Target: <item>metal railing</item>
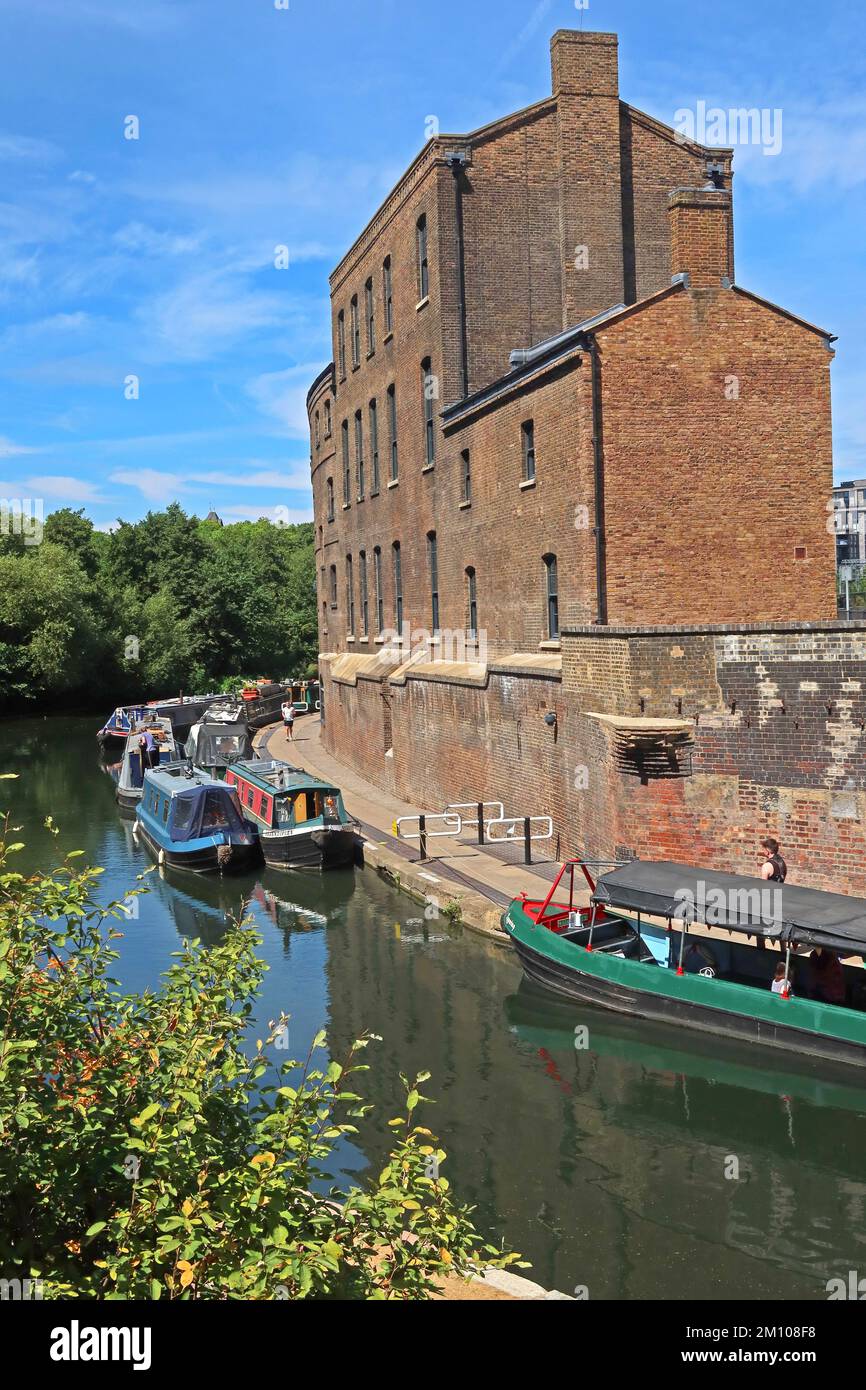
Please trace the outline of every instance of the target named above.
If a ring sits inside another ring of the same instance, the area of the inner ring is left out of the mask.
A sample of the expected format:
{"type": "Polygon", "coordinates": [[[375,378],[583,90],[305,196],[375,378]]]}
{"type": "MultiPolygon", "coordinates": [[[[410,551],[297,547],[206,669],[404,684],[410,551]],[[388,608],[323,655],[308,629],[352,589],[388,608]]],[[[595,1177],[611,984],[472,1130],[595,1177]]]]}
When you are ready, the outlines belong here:
{"type": "Polygon", "coordinates": [[[532,842],[552,840],[554,834],[552,818],[544,815],[507,817],[501,801],[452,803],[441,813],[421,813],[396,819],[393,823],[393,832],[398,839],[419,840],[420,860],[428,859],[428,840],[432,838],[457,838],[465,828],[475,827],[478,845],[523,844],[523,859],[525,864],[532,864],[532,842]],[[496,815],[484,816],[487,808],[497,811],[496,815]],[[464,816],[462,812],[475,810],[475,816],[464,816]],[[431,823],[444,825],[442,829],[431,829],[431,823]]]}

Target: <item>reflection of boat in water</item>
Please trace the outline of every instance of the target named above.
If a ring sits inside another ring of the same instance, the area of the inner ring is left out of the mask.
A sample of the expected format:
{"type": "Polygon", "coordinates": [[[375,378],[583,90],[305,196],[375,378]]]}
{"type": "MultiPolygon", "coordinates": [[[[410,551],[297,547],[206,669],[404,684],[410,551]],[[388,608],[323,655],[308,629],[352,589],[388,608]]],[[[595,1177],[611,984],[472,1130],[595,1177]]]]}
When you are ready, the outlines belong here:
{"type": "Polygon", "coordinates": [[[668,1026],[610,1013],[589,1005],[576,1010],[574,1003],[558,999],[525,977],[517,991],[505,1000],[506,1018],[520,1041],[558,1061],[564,1074],[577,1054],[622,1061],[642,1071],[705,1080],[713,1086],[728,1086],[776,1097],[785,1102],[795,1099],[815,1105],[866,1114],[866,1093],[848,1067],[806,1058],[796,1064],[776,1051],[761,1052],[735,1039],[720,1039],[691,1034],[680,1041],[668,1026]]]}
{"type": "Polygon", "coordinates": [[[249,895],[238,883],[236,892],[232,892],[229,882],[222,879],[196,879],[196,887],[202,891],[196,896],[166,879],[161,873],[148,879],[148,888],[162,899],[174,920],[179,935],[189,939],[199,939],[207,946],[216,946],[222,942],[234,921],[244,919],[249,905],[249,895]]]}
{"type": "Polygon", "coordinates": [[[235,792],[225,784],[193,770],[191,765],[179,762],[145,773],[143,794],[136,813],[137,832],[160,864],[197,872],[238,872],[250,868],[260,855],[256,831],[243,819],[235,792]]]}

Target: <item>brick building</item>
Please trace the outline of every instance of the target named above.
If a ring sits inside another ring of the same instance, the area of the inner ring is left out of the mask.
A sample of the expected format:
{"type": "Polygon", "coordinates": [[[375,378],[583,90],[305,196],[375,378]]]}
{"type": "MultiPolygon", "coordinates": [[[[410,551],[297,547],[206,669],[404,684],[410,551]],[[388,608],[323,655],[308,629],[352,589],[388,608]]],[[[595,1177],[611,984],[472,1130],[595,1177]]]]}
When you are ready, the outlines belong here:
{"type": "MultiPolygon", "coordinates": [[[[452,800],[500,797],[514,813],[550,813],[564,850],[653,852],[654,825],[667,858],[677,832],[701,824],[703,862],[743,868],[743,843],[779,824],[772,799],[742,798],[751,743],[715,737],[702,751],[701,723],[729,705],[725,640],[748,630],[773,631],[776,686],[797,704],[782,675],[785,660],[805,661],[800,633],[835,621],[834,543],[826,505],[832,478],[828,334],[734,282],[731,151],[696,146],[619,99],[615,35],[560,32],[551,41],[552,96],[469,135],[436,137],[427,144],[330,277],[334,359],[309,390],[326,741],[374,781],[431,810],[452,800]],[[720,668],[709,678],[707,648],[691,636],[669,642],[680,658],[644,669],[651,633],[712,633],[720,668]],[[718,787],[700,779],[734,778],[722,817],[718,787]],[[671,810],[688,794],[696,821],[671,810]]],[[[857,747],[823,730],[824,745],[808,757],[810,779],[830,796],[862,786],[857,747]]],[[[854,650],[842,632],[816,655],[818,689],[831,659],[837,720],[854,650]]],[[[806,785],[801,739],[768,760],[767,775],[806,785]]],[[[749,667],[758,687],[764,680],[760,643],[749,667]]],[[[758,691],[755,717],[766,735],[767,701],[758,691]]],[[[738,684],[739,731],[750,699],[738,684]]]]}

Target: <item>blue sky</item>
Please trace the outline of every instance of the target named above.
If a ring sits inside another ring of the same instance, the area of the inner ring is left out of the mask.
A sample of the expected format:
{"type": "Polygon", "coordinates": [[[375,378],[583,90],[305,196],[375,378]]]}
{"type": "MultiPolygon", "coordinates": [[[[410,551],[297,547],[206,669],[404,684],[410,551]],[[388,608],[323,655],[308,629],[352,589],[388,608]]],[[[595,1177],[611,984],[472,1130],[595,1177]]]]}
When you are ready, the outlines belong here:
{"type": "Polygon", "coordinates": [[[866,257],[866,8],[853,0],[825,0],[819,8],[779,1],[592,0],[583,12],[567,0],[290,0],[286,11],[270,0],[0,0],[0,496],[43,496],[47,508],[81,504],[101,527],[175,499],[201,515],[213,504],[226,520],[273,513],[299,520],[310,515],[304,394],[330,355],[327,274],[421,145],[432,114],[445,132],[467,131],[549,93],[548,37],[559,27],[618,31],[622,97],[665,121],[695,105],[781,108],[784,140],[777,156],[746,145],[735,152],[737,282],[839,335],[833,372],[836,478],[866,475],[866,257]],[[140,121],[140,139],[124,139],[124,120],[134,114],[140,121]],[[289,269],[274,268],[274,247],[289,246],[289,269]],[[125,399],[124,381],[139,377],[139,399],[125,399]]]}

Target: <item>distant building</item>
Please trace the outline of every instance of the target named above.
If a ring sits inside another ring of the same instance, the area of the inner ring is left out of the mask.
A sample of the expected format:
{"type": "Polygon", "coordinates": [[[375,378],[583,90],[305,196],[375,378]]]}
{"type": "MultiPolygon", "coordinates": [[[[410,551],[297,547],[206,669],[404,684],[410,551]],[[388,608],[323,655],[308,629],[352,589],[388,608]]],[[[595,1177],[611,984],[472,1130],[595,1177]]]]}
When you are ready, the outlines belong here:
{"type": "Polygon", "coordinates": [[[836,543],[836,553],[837,565],[866,562],[866,478],[842,483],[833,488],[833,501],[836,543]]]}
{"type": "Polygon", "coordinates": [[[209,522],[214,522],[223,527],[224,523],[215,510],[211,509],[207,515],[208,516],[204,519],[209,522]]]}

